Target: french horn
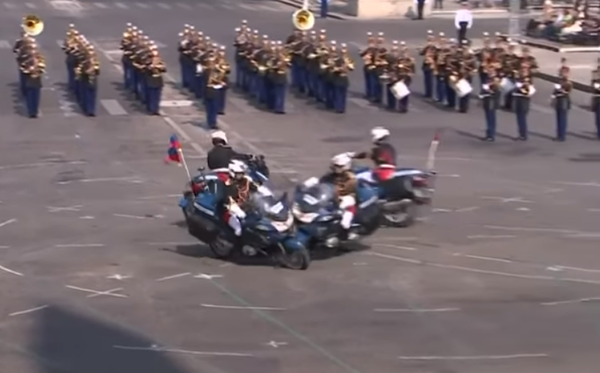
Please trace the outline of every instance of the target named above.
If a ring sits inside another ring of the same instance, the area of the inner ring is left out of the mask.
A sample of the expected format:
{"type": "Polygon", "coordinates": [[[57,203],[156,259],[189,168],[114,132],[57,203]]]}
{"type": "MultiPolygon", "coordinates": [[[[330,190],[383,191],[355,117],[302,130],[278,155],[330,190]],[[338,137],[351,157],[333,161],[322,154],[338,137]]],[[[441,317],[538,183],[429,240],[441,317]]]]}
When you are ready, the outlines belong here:
{"type": "Polygon", "coordinates": [[[25,33],[31,36],[35,36],[39,35],[43,32],[44,28],[44,22],[38,16],[34,15],[27,15],[23,18],[21,26],[25,33]]]}

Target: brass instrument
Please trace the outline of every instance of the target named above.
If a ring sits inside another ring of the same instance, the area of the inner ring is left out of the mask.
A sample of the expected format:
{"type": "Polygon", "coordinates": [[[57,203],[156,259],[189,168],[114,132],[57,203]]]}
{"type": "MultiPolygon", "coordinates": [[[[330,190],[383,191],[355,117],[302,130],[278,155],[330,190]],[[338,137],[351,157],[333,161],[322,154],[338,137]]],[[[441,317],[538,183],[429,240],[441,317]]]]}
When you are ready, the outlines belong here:
{"type": "Polygon", "coordinates": [[[28,59],[21,64],[21,70],[24,74],[28,75],[33,78],[37,78],[41,76],[41,75],[45,73],[46,65],[43,59],[37,56],[33,56],[28,59]]]}
{"type": "Polygon", "coordinates": [[[292,18],[292,22],[295,28],[302,31],[306,31],[310,30],[314,27],[315,23],[315,17],[313,13],[308,9],[308,5],[306,3],[303,8],[298,10],[293,13],[292,18]]]}
{"type": "Polygon", "coordinates": [[[162,73],[166,72],[166,66],[165,64],[159,56],[153,56],[150,65],[149,64],[148,69],[150,72],[151,76],[155,78],[161,76],[162,73]]]}
{"type": "Polygon", "coordinates": [[[208,86],[214,89],[219,89],[223,88],[226,84],[226,80],[225,78],[226,74],[223,70],[218,68],[215,63],[214,59],[208,61],[208,66],[209,72],[207,82],[207,86],[208,86]]]}
{"type": "Polygon", "coordinates": [[[32,15],[26,15],[22,20],[21,26],[25,33],[31,36],[35,36],[39,35],[43,32],[44,28],[44,22],[38,16],[32,15]]]}

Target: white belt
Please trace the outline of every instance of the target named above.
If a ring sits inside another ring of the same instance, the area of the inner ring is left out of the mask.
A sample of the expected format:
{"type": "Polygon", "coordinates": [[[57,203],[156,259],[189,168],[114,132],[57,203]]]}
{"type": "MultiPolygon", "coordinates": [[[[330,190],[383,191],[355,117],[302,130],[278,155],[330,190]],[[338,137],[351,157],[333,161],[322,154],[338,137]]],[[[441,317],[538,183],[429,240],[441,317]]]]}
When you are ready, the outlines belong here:
{"type": "Polygon", "coordinates": [[[386,164],[382,164],[384,165],[378,165],[377,168],[394,169],[397,167],[394,165],[386,164]]]}
{"type": "Polygon", "coordinates": [[[229,172],[229,169],[227,168],[219,168],[215,169],[211,170],[211,171],[216,173],[229,172]]]}

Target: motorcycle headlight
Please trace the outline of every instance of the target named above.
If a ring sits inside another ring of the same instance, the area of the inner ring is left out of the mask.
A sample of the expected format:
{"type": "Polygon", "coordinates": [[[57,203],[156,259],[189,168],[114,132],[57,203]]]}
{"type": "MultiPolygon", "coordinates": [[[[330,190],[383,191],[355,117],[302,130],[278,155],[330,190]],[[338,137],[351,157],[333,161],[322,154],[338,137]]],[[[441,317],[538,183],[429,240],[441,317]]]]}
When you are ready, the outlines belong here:
{"type": "Polygon", "coordinates": [[[318,213],[306,213],[302,211],[299,207],[297,203],[294,203],[292,210],[293,216],[299,221],[303,223],[308,224],[312,222],[318,217],[318,213]]]}
{"type": "Polygon", "coordinates": [[[294,220],[293,214],[289,214],[287,220],[283,222],[279,221],[273,221],[271,222],[274,228],[279,232],[285,232],[291,228],[293,224],[294,220]]]}

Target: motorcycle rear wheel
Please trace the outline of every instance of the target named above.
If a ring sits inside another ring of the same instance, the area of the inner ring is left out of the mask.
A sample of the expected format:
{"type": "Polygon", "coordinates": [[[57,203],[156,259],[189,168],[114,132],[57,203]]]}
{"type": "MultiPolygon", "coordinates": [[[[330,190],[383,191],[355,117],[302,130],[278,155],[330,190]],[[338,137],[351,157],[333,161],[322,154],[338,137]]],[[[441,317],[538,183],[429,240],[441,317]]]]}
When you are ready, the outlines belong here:
{"type": "Polygon", "coordinates": [[[226,240],[223,236],[220,235],[209,243],[209,247],[214,254],[218,259],[225,259],[230,257],[234,251],[235,245],[226,240]]]}
{"type": "Polygon", "coordinates": [[[281,253],[278,256],[278,260],[281,265],[289,269],[298,270],[306,270],[310,266],[311,260],[309,251],[305,248],[289,251],[285,254],[281,253]]]}
{"type": "Polygon", "coordinates": [[[416,219],[417,215],[417,207],[413,200],[404,200],[402,204],[399,209],[392,211],[384,211],[383,214],[384,224],[389,226],[396,227],[404,228],[413,225],[416,219]]]}

